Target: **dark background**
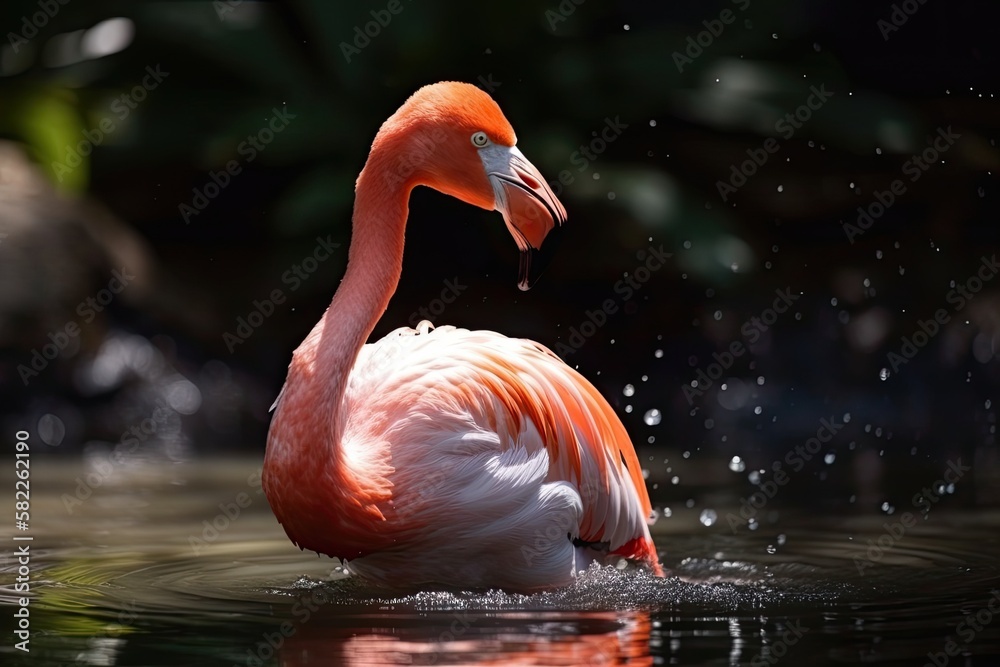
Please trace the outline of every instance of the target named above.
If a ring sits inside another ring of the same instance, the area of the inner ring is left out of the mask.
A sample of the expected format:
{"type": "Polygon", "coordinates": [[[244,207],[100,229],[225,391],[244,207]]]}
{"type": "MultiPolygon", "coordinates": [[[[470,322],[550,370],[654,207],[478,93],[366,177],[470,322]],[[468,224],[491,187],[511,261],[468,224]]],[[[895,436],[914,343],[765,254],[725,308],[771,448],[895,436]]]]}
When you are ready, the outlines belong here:
{"type": "Polygon", "coordinates": [[[436,321],[528,337],[556,349],[608,297],[622,307],[566,361],[580,369],[614,403],[650,468],[652,480],[685,471],[678,484],[658,483],[653,498],[665,503],[689,499],[700,485],[723,479],[743,494],[753,487],[724,464],[733,456],[764,470],[817,432],[824,417],[846,426],[797,479],[796,503],[874,508],[886,498],[904,501],[958,456],[976,472],[956,492],[965,504],[997,502],[996,391],[1000,377],[1000,280],[993,279],[959,312],[946,300],[955,280],[963,284],[998,247],[998,12],[991,2],[907,2],[907,22],[886,33],[895,5],[887,2],[551,2],[457,3],[401,0],[402,10],[348,61],[343,50],[387,3],[295,2],[68,2],[15,52],[11,40],[40,9],[37,2],[7,1],[0,10],[0,137],[0,420],[6,433],[27,428],[61,456],[122,446],[123,434],[166,404],[170,415],[128,455],[164,462],[237,451],[262,456],[270,406],[280,387],[291,352],[327,306],[345,267],[354,180],[378,127],[418,86],[440,80],[464,80],[489,89],[518,133],[519,146],[550,181],[568,169],[576,179],[559,193],[570,214],[562,245],[541,282],[527,294],[515,288],[517,252],[497,213],[484,212],[423,188],[413,193],[402,282],[374,336],[404,325],[453,279],[467,287],[436,321]],[[741,325],[773,304],[777,288],[802,296],[711,388],[689,402],[682,389],[741,336],[741,325]],[[651,244],[673,255],[633,298],[623,302],[613,287],[651,244]],[[276,287],[289,298],[231,353],[222,337],[276,287]],[[887,357],[941,307],[951,319],[910,362],[894,370],[887,357]],[[900,177],[908,189],[852,244],[842,227],[900,177]],[[716,186],[771,136],[780,149],[724,203],[716,186]],[[26,386],[18,371],[69,321],[82,332],[26,386]],[[134,32],[116,53],[94,55],[86,31],[113,17],[127,17],[134,32]],[[902,166],[948,126],[961,137],[913,184],[902,166]],[[100,292],[122,265],[137,277],[91,322],[82,322],[77,305],[100,292]],[[243,169],[187,224],[179,209],[234,158],[243,169]],[[293,292],[282,273],[313,252],[319,235],[342,246],[293,292]],[[628,125],[581,173],[572,155],[611,118],[628,125]],[[789,139],[777,131],[775,123],[807,101],[812,86],[834,93],[789,139]],[[109,118],[115,128],[61,181],[53,165],[109,118]],[[295,116],[249,164],[238,146],[272,119],[278,109],[295,116]],[[113,100],[142,82],[147,66],[170,73],[122,120],[113,100]],[[699,35],[706,47],[679,71],[675,56],[699,35]],[[736,17],[715,37],[704,31],[718,18],[724,9],[736,17]]]}

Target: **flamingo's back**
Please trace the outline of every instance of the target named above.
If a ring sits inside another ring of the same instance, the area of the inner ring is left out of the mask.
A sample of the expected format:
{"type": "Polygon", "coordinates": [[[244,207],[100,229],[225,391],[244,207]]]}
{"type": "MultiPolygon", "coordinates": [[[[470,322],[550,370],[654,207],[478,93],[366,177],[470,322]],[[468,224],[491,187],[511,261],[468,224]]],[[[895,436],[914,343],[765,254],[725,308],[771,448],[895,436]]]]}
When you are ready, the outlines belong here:
{"type": "Polygon", "coordinates": [[[401,328],[361,351],[345,393],[344,453],[374,456],[387,468],[392,495],[377,507],[385,520],[378,533],[392,536],[392,546],[352,562],[351,568],[371,578],[402,584],[433,582],[472,586],[479,580],[526,590],[569,583],[577,569],[585,569],[591,560],[615,562],[624,557],[660,569],[647,524],[651,509],[638,461],[621,421],[592,385],[548,350],[532,342],[485,331],[423,326],[418,330],[401,328]]]}

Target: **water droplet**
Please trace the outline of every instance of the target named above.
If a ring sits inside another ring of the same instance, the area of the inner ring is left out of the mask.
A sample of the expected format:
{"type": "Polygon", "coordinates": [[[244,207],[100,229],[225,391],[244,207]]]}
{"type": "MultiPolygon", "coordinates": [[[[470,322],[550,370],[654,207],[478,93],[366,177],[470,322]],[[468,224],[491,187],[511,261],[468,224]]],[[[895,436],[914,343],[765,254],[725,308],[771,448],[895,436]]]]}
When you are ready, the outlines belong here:
{"type": "Polygon", "coordinates": [[[673,476],[671,479],[671,484],[676,485],[680,484],[679,483],[679,476],[673,476]]]}
{"type": "Polygon", "coordinates": [[[647,411],[643,418],[644,423],[649,426],[654,426],[660,424],[662,416],[659,410],[654,408],[647,411]]]}
{"type": "Polygon", "coordinates": [[[829,465],[834,463],[836,457],[835,453],[827,453],[824,457],[824,462],[829,465]]]}
{"type": "Polygon", "coordinates": [[[629,24],[624,24],[623,28],[624,28],[625,32],[626,31],[630,30],[630,28],[629,24]]]}
{"type": "Polygon", "coordinates": [[[768,545],[766,548],[767,553],[771,554],[775,554],[777,550],[777,548],[773,545],[768,545]]]}
{"type": "Polygon", "coordinates": [[[785,534],[779,534],[776,539],[778,546],[782,546],[786,543],[786,539],[787,539],[785,534]]]}
{"type": "Polygon", "coordinates": [[[58,416],[48,413],[41,416],[37,424],[38,434],[41,440],[46,444],[52,446],[59,446],[65,437],[66,432],[66,428],[62,420],[58,416]]]}
{"type": "Polygon", "coordinates": [[[879,372],[879,376],[880,380],[885,381],[890,377],[891,373],[887,368],[882,368],[879,372]]]}
{"type": "Polygon", "coordinates": [[[717,512],[712,509],[706,509],[701,512],[699,519],[702,524],[707,527],[714,525],[717,519],[717,512]]]}
{"type": "Polygon", "coordinates": [[[720,310],[716,310],[713,314],[713,318],[717,321],[721,320],[722,316],[722,311],[720,310]]]}
{"type": "Polygon", "coordinates": [[[782,193],[783,191],[783,185],[779,185],[778,187],[777,185],[777,191],[778,193],[782,193]]]}
{"type": "Polygon", "coordinates": [[[728,466],[731,471],[736,472],[743,472],[746,466],[739,455],[733,456],[728,466]]]}
{"type": "Polygon", "coordinates": [[[890,515],[894,513],[895,509],[888,501],[882,503],[881,508],[883,512],[890,515]]]}
{"type": "Polygon", "coordinates": [[[657,121],[651,119],[649,122],[650,127],[656,127],[657,123],[657,121]]]}
{"type": "Polygon", "coordinates": [[[878,259],[882,259],[883,255],[883,254],[882,250],[877,250],[876,253],[876,258],[878,259]]]}
{"type": "Polygon", "coordinates": [[[630,397],[634,395],[635,389],[632,384],[626,384],[623,389],[623,393],[626,397],[630,397]]]}
{"type": "Polygon", "coordinates": [[[202,401],[201,392],[195,384],[188,380],[183,378],[178,378],[166,387],[164,392],[166,400],[172,409],[181,414],[188,415],[194,414],[200,408],[202,401]]]}
{"type": "Polygon", "coordinates": [[[662,349],[656,349],[654,352],[654,357],[657,358],[662,358],[664,353],[662,349]]]}
{"type": "Polygon", "coordinates": [[[778,39],[778,34],[776,33],[772,33],[772,39],[778,39]]]}
{"type": "Polygon", "coordinates": [[[609,200],[613,200],[616,198],[616,194],[613,192],[609,192],[607,196],[609,200]]]}

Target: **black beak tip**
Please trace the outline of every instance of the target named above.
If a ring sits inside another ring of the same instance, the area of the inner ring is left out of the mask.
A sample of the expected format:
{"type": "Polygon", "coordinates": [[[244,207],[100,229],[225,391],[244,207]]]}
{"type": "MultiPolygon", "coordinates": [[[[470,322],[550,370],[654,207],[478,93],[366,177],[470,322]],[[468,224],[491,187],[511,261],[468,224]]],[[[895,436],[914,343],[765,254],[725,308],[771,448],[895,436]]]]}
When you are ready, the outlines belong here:
{"type": "Polygon", "coordinates": [[[527,291],[534,286],[548,266],[556,252],[563,234],[564,226],[558,225],[552,229],[546,237],[541,249],[537,249],[530,247],[520,252],[518,288],[522,291],[527,291]]]}

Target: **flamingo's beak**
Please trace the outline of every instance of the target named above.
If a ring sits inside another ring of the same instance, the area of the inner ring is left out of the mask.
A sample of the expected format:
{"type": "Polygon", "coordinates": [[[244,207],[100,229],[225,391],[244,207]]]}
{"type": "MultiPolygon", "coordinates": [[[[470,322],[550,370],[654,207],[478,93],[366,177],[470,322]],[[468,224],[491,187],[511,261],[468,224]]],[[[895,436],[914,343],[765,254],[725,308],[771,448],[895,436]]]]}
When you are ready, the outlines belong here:
{"type": "MultiPolygon", "coordinates": [[[[551,231],[559,227],[567,218],[566,211],[536,167],[530,163],[516,147],[495,145],[483,151],[484,166],[495,196],[495,208],[502,213],[508,229],[515,240],[521,252],[518,286],[521,290],[529,289],[544,267],[544,261],[540,254],[544,242],[551,231]]],[[[544,251],[548,255],[553,244],[551,240],[544,251]]]]}

